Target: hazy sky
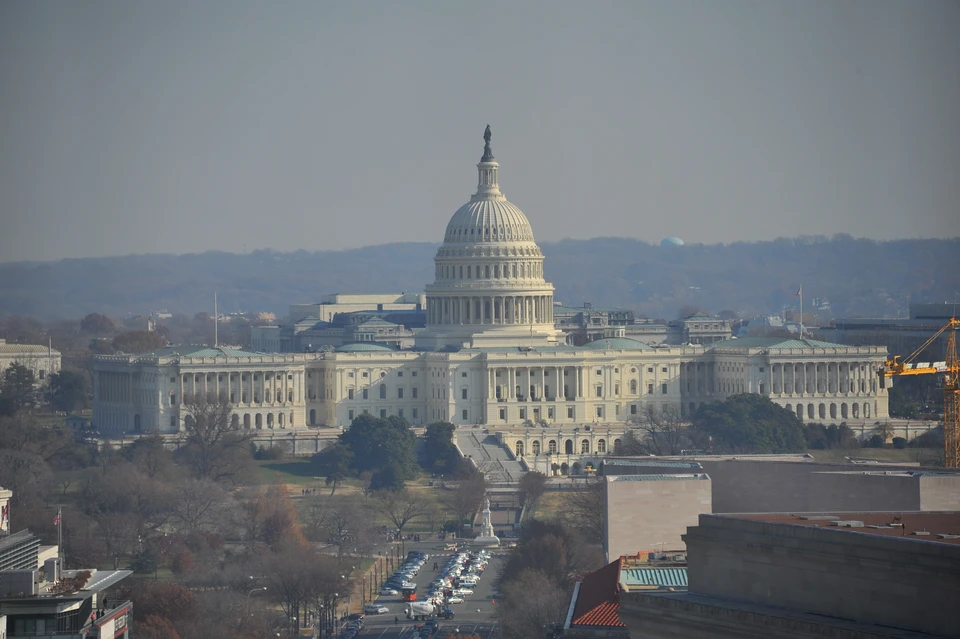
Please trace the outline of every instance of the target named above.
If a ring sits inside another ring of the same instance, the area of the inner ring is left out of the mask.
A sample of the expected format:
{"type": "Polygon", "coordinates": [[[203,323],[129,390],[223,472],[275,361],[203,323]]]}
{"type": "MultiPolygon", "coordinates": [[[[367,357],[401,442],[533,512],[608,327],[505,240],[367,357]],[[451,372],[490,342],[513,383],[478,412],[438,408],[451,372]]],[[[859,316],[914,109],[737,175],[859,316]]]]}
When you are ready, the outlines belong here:
{"type": "Polygon", "coordinates": [[[538,241],[618,235],[653,241],[674,234],[689,242],[724,242],[840,232],[879,239],[960,236],[960,1],[718,0],[495,2],[163,1],[3,1],[0,10],[0,261],[156,252],[335,249],[407,240],[441,241],[447,220],[475,189],[483,127],[490,123],[503,192],[530,217],[538,241]]]}

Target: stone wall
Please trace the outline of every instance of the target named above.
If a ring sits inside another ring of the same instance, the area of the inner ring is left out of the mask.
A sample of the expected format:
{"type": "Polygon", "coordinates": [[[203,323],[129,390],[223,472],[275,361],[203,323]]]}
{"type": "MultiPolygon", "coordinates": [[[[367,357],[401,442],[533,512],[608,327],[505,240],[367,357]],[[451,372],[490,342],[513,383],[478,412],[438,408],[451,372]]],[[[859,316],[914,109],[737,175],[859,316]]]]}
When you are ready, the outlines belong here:
{"type": "Polygon", "coordinates": [[[604,478],[604,506],[606,529],[605,550],[608,561],[644,550],[675,550],[684,548],[681,536],[689,526],[696,525],[699,515],[710,511],[711,495],[711,482],[709,476],[702,474],[682,475],[635,475],[604,478]]]}
{"type": "Polygon", "coordinates": [[[689,587],[690,593],[764,606],[950,636],[960,630],[960,546],[853,532],[745,520],[713,515],[702,515],[698,526],[690,529],[684,537],[687,545],[689,587]]]}

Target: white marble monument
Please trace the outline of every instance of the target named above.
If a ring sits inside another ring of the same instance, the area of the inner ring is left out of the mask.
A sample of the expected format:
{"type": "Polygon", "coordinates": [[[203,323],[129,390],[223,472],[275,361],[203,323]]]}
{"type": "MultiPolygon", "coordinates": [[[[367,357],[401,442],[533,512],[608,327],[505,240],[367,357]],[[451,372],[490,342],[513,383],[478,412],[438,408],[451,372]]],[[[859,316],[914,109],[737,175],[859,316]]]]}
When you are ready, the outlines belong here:
{"type": "Polygon", "coordinates": [[[490,546],[499,546],[500,542],[499,538],[495,535],[492,524],[489,498],[484,498],[484,507],[482,513],[482,522],[480,534],[474,540],[475,545],[490,546]]]}

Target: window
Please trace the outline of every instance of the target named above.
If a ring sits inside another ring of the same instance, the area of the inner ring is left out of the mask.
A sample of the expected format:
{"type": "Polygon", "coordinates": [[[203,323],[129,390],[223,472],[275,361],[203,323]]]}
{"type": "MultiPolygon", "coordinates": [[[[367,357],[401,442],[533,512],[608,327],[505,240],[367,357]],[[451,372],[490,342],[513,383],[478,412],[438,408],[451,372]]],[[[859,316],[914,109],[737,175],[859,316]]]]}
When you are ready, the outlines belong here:
{"type": "Polygon", "coordinates": [[[764,367],[760,367],[759,370],[760,373],[764,372],[764,367]]]}
{"type": "Polygon", "coordinates": [[[403,371],[398,371],[397,374],[398,377],[403,377],[403,371]]]}
{"type": "Polygon", "coordinates": [[[499,411],[499,416],[500,420],[506,421],[506,409],[502,408],[499,411]]]}
{"type": "Polygon", "coordinates": [[[379,398],[382,399],[386,399],[387,391],[386,385],[385,384],[381,384],[379,388],[379,398]]]}
{"type": "Polygon", "coordinates": [[[241,392],[241,402],[243,403],[247,403],[248,401],[248,396],[246,391],[241,392]]]}
{"type": "Polygon", "coordinates": [[[602,397],[603,395],[602,391],[603,389],[602,385],[597,385],[596,388],[596,396],[598,397],[602,397]]]}
{"type": "Polygon", "coordinates": [[[467,388],[463,388],[462,391],[462,399],[466,400],[468,397],[468,390],[467,388]]]}
{"type": "Polygon", "coordinates": [[[648,383],[647,388],[647,393],[649,394],[653,394],[654,390],[654,386],[653,383],[648,383]]]}
{"type": "Polygon", "coordinates": [[[603,407],[597,407],[596,410],[596,415],[598,418],[602,418],[603,416],[603,407]]]}
{"type": "Polygon", "coordinates": [[[597,442],[597,452],[600,453],[605,453],[606,451],[606,443],[604,439],[599,439],[597,442]]]}
{"type": "Polygon", "coordinates": [[[526,418],[526,408],[520,408],[519,411],[520,415],[519,415],[521,420],[527,419],[526,418]]]}
{"type": "Polygon", "coordinates": [[[354,398],[354,389],[348,389],[348,398],[349,400],[353,400],[354,398]]]}
{"type": "Polygon", "coordinates": [[[385,419],[387,417],[387,413],[386,409],[381,409],[380,412],[380,417],[381,419],[385,419]]]}
{"type": "Polygon", "coordinates": [[[169,397],[169,402],[171,406],[177,405],[176,404],[176,394],[171,394],[169,397]]]}
{"type": "Polygon", "coordinates": [[[575,408],[573,407],[568,407],[567,410],[567,418],[570,419],[574,419],[575,413],[575,408]]]}
{"type": "MultiPolygon", "coordinates": [[[[354,378],[354,372],[350,371],[352,372],[348,372],[348,378],[354,378]]],[[[246,377],[244,374],[244,379],[246,379],[246,377]]]]}
{"type": "Polygon", "coordinates": [[[637,413],[637,405],[635,404],[631,404],[630,407],[630,414],[632,415],[636,415],[637,413]]]}
{"type": "Polygon", "coordinates": [[[668,371],[667,367],[662,367],[661,370],[662,373],[667,373],[668,371]]]}
{"type": "Polygon", "coordinates": [[[418,372],[414,371],[411,373],[412,377],[417,377],[417,373],[418,372]]]}
{"type": "Polygon", "coordinates": [[[362,375],[363,378],[367,378],[369,376],[368,372],[363,372],[362,375]]]}
{"type": "Polygon", "coordinates": [[[556,454],[558,449],[556,440],[550,440],[548,444],[548,450],[550,454],[556,454]]]}
{"type": "Polygon", "coordinates": [[[635,395],[636,393],[637,395],[638,384],[637,380],[631,380],[630,383],[630,393],[635,395]]]}
{"type": "Polygon", "coordinates": [[[667,383],[663,383],[661,386],[661,393],[663,394],[667,394],[668,392],[668,385],[667,383]]]}
{"type": "Polygon", "coordinates": [[[469,410],[466,409],[462,410],[462,418],[463,420],[467,420],[468,418],[468,411],[469,410]]]}
{"type": "Polygon", "coordinates": [[[415,399],[418,397],[418,391],[417,387],[413,387],[411,390],[412,394],[412,398],[415,399]]]}
{"type": "Polygon", "coordinates": [[[548,419],[553,420],[555,419],[555,411],[554,407],[548,407],[548,419]]]}
{"type": "Polygon", "coordinates": [[[386,372],[381,371],[380,376],[382,378],[386,376],[386,372]]]}
{"type": "Polygon", "coordinates": [[[414,408],[413,410],[412,408],[412,417],[413,419],[417,419],[418,417],[418,409],[414,408]]]}
{"type": "Polygon", "coordinates": [[[653,367],[648,367],[647,370],[648,373],[653,373],[654,371],[653,367]]]}
{"type": "Polygon", "coordinates": [[[348,418],[351,422],[354,418],[354,410],[349,410],[348,413],[348,418]]]}
{"type": "Polygon", "coordinates": [[[362,389],[362,399],[368,399],[368,390],[369,389],[366,388],[362,389]]]}
{"type": "Polygon", "coordinates": [[[615,386],[615,395],[619,396],[620,394],[620,387],[619,383],[616,383],[615,386]]]}
{"type": "Polygon", "coordinates": [[[170,381],[171,383],[175,383],[176,382],[176,378],[174,377],[170,377],[170,381]]]}
{"type": "Polygon", "coordinates": [[[596,369],[596,375],[601,376],[602,376],[602,370],[598,369],[597,371],[596,369]]]}
{"type": "Polygon", "coordinates": [[[467,372],[462,372],[461,375],[461,377],[466,378],[467,376],[467,372]]]}

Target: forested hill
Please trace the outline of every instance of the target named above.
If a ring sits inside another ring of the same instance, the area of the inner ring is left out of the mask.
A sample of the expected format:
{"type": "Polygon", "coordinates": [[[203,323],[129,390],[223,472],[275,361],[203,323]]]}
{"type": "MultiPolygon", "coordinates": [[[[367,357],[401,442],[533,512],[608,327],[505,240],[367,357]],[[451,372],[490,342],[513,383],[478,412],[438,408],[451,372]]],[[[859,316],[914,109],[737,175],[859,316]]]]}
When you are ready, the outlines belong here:
{"type": "MultiPolygon", "coordinates": [[[[556,286],[556,299],[573,306],[584,303],[632,308],[641,316],[672,319],[682,307],[699,307],[713,313],[729,308],[742,316],[777,312],[795,302],[798,285],[803,284],[805,312],[814,312],[816,298],[829,300],[830,308],[815,311],[821,316],[903,316],[910,301],[960,300],[960,238],[945,240],[906,240],[883,242],[838,236],[783,239],[765,242],[663,247],[635,240],[608,238],[543,243],[546,278],[556,286]]],[[[257,251],[246,254],[216,252],[182,255],[141,255],[65,260],[54,262],[0,264],[0,313],[49,318],[78,318],[94,311],[117,317],[145,314],[160,309],[187,314],[212,310],[214,290],[218,293],[221,311],[270,311],[285,316],[288,304],[318,301],[324,293],[421,291],[433,278],[434,243],[397,243],[346,251],[296,252],[257,251]]]]}

